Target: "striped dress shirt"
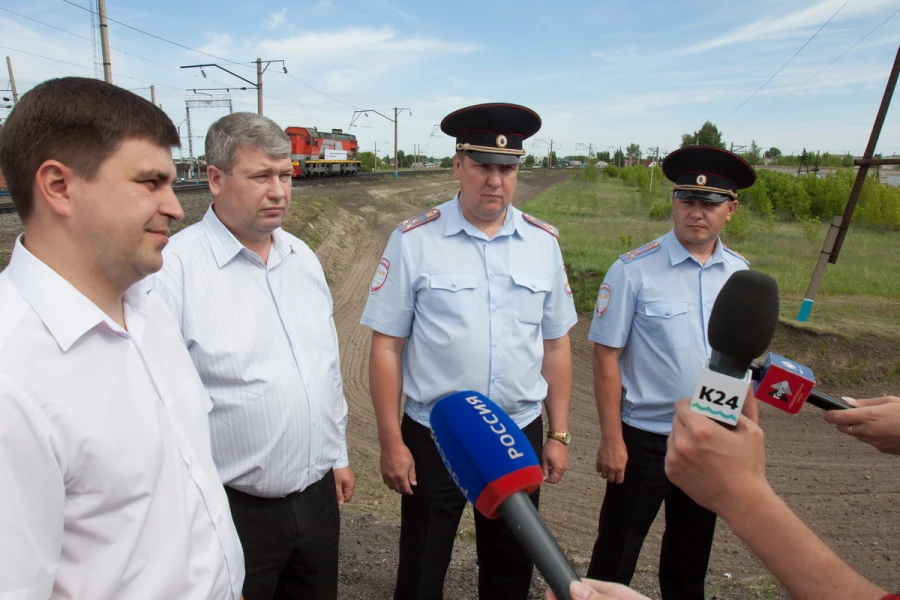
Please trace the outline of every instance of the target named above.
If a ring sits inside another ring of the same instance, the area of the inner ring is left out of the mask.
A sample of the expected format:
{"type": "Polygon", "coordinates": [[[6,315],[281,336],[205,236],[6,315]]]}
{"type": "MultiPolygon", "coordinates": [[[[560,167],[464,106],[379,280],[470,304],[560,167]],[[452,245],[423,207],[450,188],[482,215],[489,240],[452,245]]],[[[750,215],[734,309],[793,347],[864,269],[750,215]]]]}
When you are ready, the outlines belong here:
{"type": "Polygon", "coordinates": [[[244,247],[219,220],[211,206],[201,221],[174,235],[164,253],[164,268],[149,281],[172,308],[190,354],[214,405],[210,417],[211,449],[224,485],[258,497],[275,498],[302,490],[321,479],[330,469],[349,466],[345,437],[347,406],[343,393],[337,336],[333,320],[333,302],[320,264],[314,253],[299,239],[278,228],[274,233],[267,264],[255,253],[244,247]]]}

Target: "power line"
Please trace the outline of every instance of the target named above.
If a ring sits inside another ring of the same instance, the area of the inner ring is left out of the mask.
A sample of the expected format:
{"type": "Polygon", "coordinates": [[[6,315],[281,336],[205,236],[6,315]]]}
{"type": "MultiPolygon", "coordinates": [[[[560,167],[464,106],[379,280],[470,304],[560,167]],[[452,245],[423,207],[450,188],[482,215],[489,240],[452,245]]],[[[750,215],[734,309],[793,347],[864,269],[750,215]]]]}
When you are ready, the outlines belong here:
{"type": "MultiPolygon", "coordinates": [[[[0,46],[0,49],[4,49],[39,58],[91,71],[93,71],[93,67],[89,67],[82,65],[29,52],[4,46],[0,46]]],[[[137,78],[115,73],[116,76],[131,80],[179,91],[183,91],[182,89],[137,78]]]]}
{"type": "MultiPolygon", "coordinates": [[[[142,30],[117,20],[111,18],[107,16],[107,20],[137,32],[184,49],[217,59],[225,62],[231,64],[250,67],[247,63],[236,62],[226,58],[221,57],[181,44],[142,30]]],[[[61,0],[64,2],[92,14],[98,14],[91,9],[81,6],[69,0],[61,0]]]]}
{"type": "Polygon", "coordinates": [[[726,116],[722,121],[723,123],[748,102],[785,68],[811,41],[849,4],[850,0],[846,0],[841,6],[785,63],[756,90],[747,98],[743,101],[726,116]]]}
{"type": "MultiPolygon", "coordinates": [[[[16,16],[42,25],[58,31],[89,42],[93,44],[93,40],[79,34],[63,29],[42,21],[18,13],[10,10],[4,7],[0,7],[0,9],[16,16]]],[[[133,57],[147,62],[159,66],[177,71],[181,73],[186,74],[179,69],[142,56],[138,55],[110,46],[110,49],[120,52],[125,55],[133,57]]],[[[203,79],[200,75],[189,74],[194,78],[203,79]]],[[[213,80],[208,80],[222,85],[226,84],[213,80]]]]}
{"type": "Polygon", "coordinates": [[[296,81],[318,93],[334,101],[354,109],[355,110],[361,110],[355,106],[331,96],[328,94],[297,78],[289,73],[285,73],[288,77],[296,81]]]}
{"type": "Polygon", "coordinates": [[[743,123],[734,130],[737,131],[745,125],[754,120],[784,100],[798,90],[804,86],[848,53],[854,48],[861,43],[900,12],[900,9],[898,9],[841,54],[805,81],[789,92],[784,96],[768,107],[743,123]]]}
{"type": "MultiPolygon", "coordinates": [[[[205,55],[230,64],[249,67],[250,65],[214,55],[167,39],[162,37],[142,30],[117,20],[107,17],[107,20],[115,23],[158,40],[201,54],[205,55]]],[[[357,107],[336,98],[320,90],[286,72],[287,76],[318,93],[334,101],[357,110],[357,107]]],[[[61,0],[64,2],[92,14],[96,14],[93,10],[78,5],[70,0],[61,0]]]]}

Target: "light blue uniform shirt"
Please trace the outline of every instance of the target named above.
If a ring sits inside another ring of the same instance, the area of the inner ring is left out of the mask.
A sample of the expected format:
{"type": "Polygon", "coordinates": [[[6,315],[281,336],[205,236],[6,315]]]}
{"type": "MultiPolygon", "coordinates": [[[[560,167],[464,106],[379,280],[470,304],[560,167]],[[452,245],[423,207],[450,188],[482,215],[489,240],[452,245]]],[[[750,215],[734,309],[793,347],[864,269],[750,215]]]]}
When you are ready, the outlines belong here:
{"type": "Polygon", "coordinates": [[[403,392],[407,397],[405,410],[413,420],[428,427],[432,404],[445,395],[462,390],[475,390],[494,400],[521,428],[539,416],[548,385],[541,375],[543,340],[562,337],[578,321],[556,237],[523,219],[523,213],[510,205],[502,227],[491,239],[464,218],[456,196],[439,207],[440,217],[404,233],[396,229],[390,238],[372,285],[360,323],[388,336],[408,338],[402,355],[403,392]]]}
{"type": "Polygon", "coordinates": [[[654,242],[621,257],[610,268],[604,280],[594,312],[589,338],[593,342],[614,348],[624,348],[620,360],[622,387],[622,422],[645,431],[666,435],[671,432],[675,401],[692,395],[701,370],[705,367],[711,351],[708,343],[707,328],[711,310],[718,293],[733,272],[749,268],[747,262],[717,241],[714,252],[702,266],[679,241],[673,230],[654,242]]]}

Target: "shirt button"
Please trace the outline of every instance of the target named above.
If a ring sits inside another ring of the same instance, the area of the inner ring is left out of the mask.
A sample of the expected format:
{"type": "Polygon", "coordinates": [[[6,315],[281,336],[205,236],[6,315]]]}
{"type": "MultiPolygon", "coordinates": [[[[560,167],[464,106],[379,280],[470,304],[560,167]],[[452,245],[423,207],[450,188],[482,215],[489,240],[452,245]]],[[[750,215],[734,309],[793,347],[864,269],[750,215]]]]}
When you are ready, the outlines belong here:
{"type": "Polygon", "coordinates": [[[531,284],[532,289],[536,288],[536,284],[534,283],[531,284]]]}
{"type": "Polygon", "coordinates": [[[496,307],[492,307],[492,311],[495,312],[497,312],[497,307],[495,306],[496,307]]]}
{"type": "Polygon", "coordinates": [[[194,458],[191,454],[187,454],[189,455],[185,455],[184,459],[186,464],[190,467],[192,465],[194,458]]]}
{"type": "Polygon", "coordinates": [[[215,517],[215,523],[218,524],[222,522],[223,520],[223,519],[222,515],[218,514],[215,517]]]}
{"type": "Polygon", "coordinates": [[[454,281],[455,282],[452,282],[451,286],[455,288],[458,287],[458,283],[454,281]]]}
{"type": "Polygon", "coordinates": [[[670,316],[671,315],[671,311],[667,310],[665,313],[666,316],[670,316]]]}
{"type": "Polygon", "coordinates": [[[492,278],[496,277],[495,276],[495,273],[491,273],[488,275],[492,278]]]}

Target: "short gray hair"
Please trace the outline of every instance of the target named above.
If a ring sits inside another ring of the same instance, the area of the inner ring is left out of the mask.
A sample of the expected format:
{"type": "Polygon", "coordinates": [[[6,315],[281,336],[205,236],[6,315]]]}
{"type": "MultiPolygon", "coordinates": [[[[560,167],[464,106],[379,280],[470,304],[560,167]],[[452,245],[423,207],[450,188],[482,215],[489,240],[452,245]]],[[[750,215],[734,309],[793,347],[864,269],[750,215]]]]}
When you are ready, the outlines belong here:
{"type": "Polygon", "coordinates": [[[230,175],[234,166],[236,149],[241,146],[260,148],[272,157],[278,159],[289,157],[291,148],[289,138],[279,125],[269,118],[255,113],[237,112],[221,118],[212,124],[208,130],[205,142],[206,161],[208,165],[215,167],[230,175]]]}

